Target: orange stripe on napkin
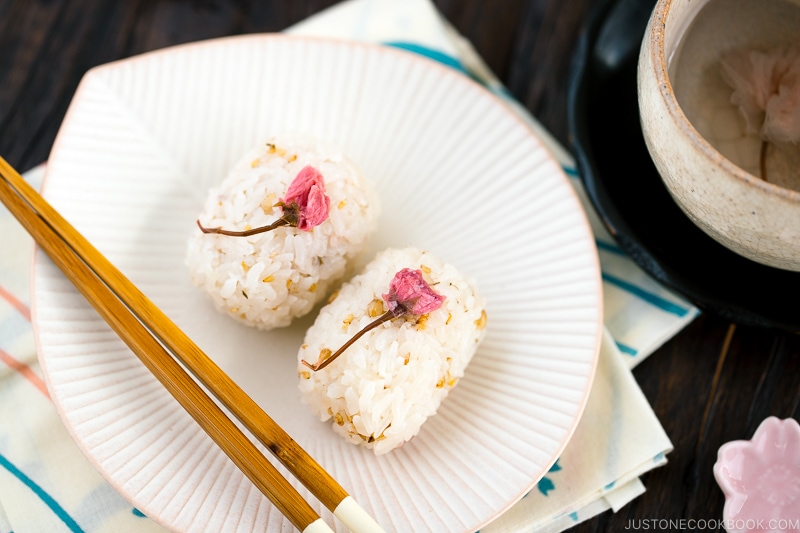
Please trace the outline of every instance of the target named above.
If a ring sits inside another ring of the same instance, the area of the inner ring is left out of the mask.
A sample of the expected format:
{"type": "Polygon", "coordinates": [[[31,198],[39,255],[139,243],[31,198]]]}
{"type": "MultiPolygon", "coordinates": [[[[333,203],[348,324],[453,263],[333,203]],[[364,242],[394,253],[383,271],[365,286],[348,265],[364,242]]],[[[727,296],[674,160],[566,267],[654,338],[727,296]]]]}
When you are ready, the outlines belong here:
{"type": "Polygon", "coordinates": [[[0,360],[10,368],[16,371],[47,397],[49,399],[49,394],[46,386],[42,379],[26,364],[21,362],[2,350],[0,350],[0,360]]]}
{"type": "Polygon", "coordinates": [[[29,321],[31,321],[31,313],[29,308],[12,294],[0,286],[0,297],[8,302],[29,321]]]}

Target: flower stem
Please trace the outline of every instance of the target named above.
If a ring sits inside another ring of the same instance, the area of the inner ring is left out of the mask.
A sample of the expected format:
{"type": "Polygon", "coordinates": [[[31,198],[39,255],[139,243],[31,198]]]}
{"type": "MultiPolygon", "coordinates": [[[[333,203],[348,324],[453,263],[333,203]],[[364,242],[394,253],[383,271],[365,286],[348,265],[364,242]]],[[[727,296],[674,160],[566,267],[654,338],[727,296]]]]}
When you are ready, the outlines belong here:
{"type": "Polygon", "coordinates": [[[296,222],[292,221],[291,213],[288,213],[271,224],[264,226],[242,231],[227,230],[220,228],[208,228],[203,226],[199,220],[197,220],[197,224],[201,231],[206,234],[220,234],[228,236],[241,237],[245,237],[270,231],[283,226],[296,226],[296,222]]]}
{"type": "Polygon", "coordinates": [[[766,161],[767,151],[769,143],[765,140],[762,140],[760,152],[760,171],[762,180],[768,181],[767,176],[767,170],[766,161]]]}
{"type": "Polygon", "coordinates": [[[303,364],[314,371],[317,371],[323,369],[345,351],[349,347],[361,337],[365,334],[383,323],[388,321],[397,316],[391,311],[387,311],[366,326],[358,332],[343,345],[337,351],[327,358],[319,360],[313,365],[302,359],[303,364]]]}

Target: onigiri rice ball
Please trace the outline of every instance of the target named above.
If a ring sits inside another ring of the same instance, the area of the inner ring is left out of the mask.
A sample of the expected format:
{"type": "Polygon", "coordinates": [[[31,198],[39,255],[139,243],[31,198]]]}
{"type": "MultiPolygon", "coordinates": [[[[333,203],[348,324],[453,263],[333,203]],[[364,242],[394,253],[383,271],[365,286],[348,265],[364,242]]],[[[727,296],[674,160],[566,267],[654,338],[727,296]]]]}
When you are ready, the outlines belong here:
{"type": "Polygon", "coordinates": [[[437,411],[441,403],[461,378],[484,336],[487,318],[484,299],[480,295],[474,282],[461,274],[453,267],[428,252],[411,247],[384,251],[368,264],[363,272],[342,285],[322,309],[306,334],[298,355],[299,386],[303,401],[322,422],[330,420],[333,430],[351,442],[373,450],[377,456],[400,446],[418,434],[424,422],[437,411]],[[359,338],[327,366],[315,371],[306,364],[326,360],[358,332],[389,310],[390,288],[397,273],[406,269],[416,272],[440,298],[440,307],[422,314],[407,313],[382,323],[359,338]]]}
{"type": "Polygon", "coordinates": [[[308,171],[321,176],[328,213],[322,222],[312,227],[283,226],[266,232],[248,236],[232,236],[195,230],[188,241],[186,260],[192,283],[204,290],[218,310],[250,326],[266,330],[289,325],[293,319],[305,315],[326,296],[330,288],[348,273],[348,268],[363,248],[375,226],[378,213],[378,199],[371,183],[365,179],[358,167],[337,148],[304,135],[286,135],[272,138],[247,152],[219,185],[210,189],[203,209],[198,218],[198,225],[232,231],[243,231],[269,225],[286,214],[281,204],[295,178],[308,171]]]}

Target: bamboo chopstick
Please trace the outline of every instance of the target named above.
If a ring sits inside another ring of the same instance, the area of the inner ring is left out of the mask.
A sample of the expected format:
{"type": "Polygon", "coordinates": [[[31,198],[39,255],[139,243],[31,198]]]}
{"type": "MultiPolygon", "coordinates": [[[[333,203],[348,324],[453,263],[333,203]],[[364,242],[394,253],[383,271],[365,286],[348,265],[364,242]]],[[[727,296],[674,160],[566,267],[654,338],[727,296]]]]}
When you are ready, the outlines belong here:
{"type": "Polygon", "coordinates": [[[255,435],[298,480],[355,533],[383,533],[382,529],[360,505],[181,330],[32,188],[4,159],[0,156],[0,199],[45,252],[156,377],[245,474],[301,532],[314,533],[331,530],[294,488],[260,452],[172,356],[170,352],[255,435]]]}

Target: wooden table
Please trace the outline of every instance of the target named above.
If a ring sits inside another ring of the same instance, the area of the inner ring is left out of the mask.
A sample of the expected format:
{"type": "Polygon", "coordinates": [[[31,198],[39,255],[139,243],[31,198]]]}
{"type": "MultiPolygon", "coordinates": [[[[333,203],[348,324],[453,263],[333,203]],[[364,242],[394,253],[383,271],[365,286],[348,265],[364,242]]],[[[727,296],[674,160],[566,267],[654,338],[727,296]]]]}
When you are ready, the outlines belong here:
{"type": "MultiPolygon", "coordinates": [[[[577,532],[618,531],[649,521],[650,529],[659,529],[656,520],[720,519],[724,500],[711,472],[720,445],[731,440],[750,438],[762,419],[771,415],[800,419],[800,336],[732,324],[721,318],[703,314],[635,369],[635,376],[674,445],[668,464],[644,476],[647,492],[616,513],[606,513],[572,529],[577,532]]],[[[0,154],[23,172],[46,160],[60,123],[81,77],[92,66],[170,45],[233,34],[278,31],[336,2],[332,0],[272,0],[259,2],[243,0],[130,0],[122,3],[99,0],[0,0],[0,154]]],[[[572,53],[592,1],[584,0],[434,0],[440,11],[474,46],[515,97],[533,113],[565,146],[569,146],[566,118],[566,89],[572,53]]]]}

